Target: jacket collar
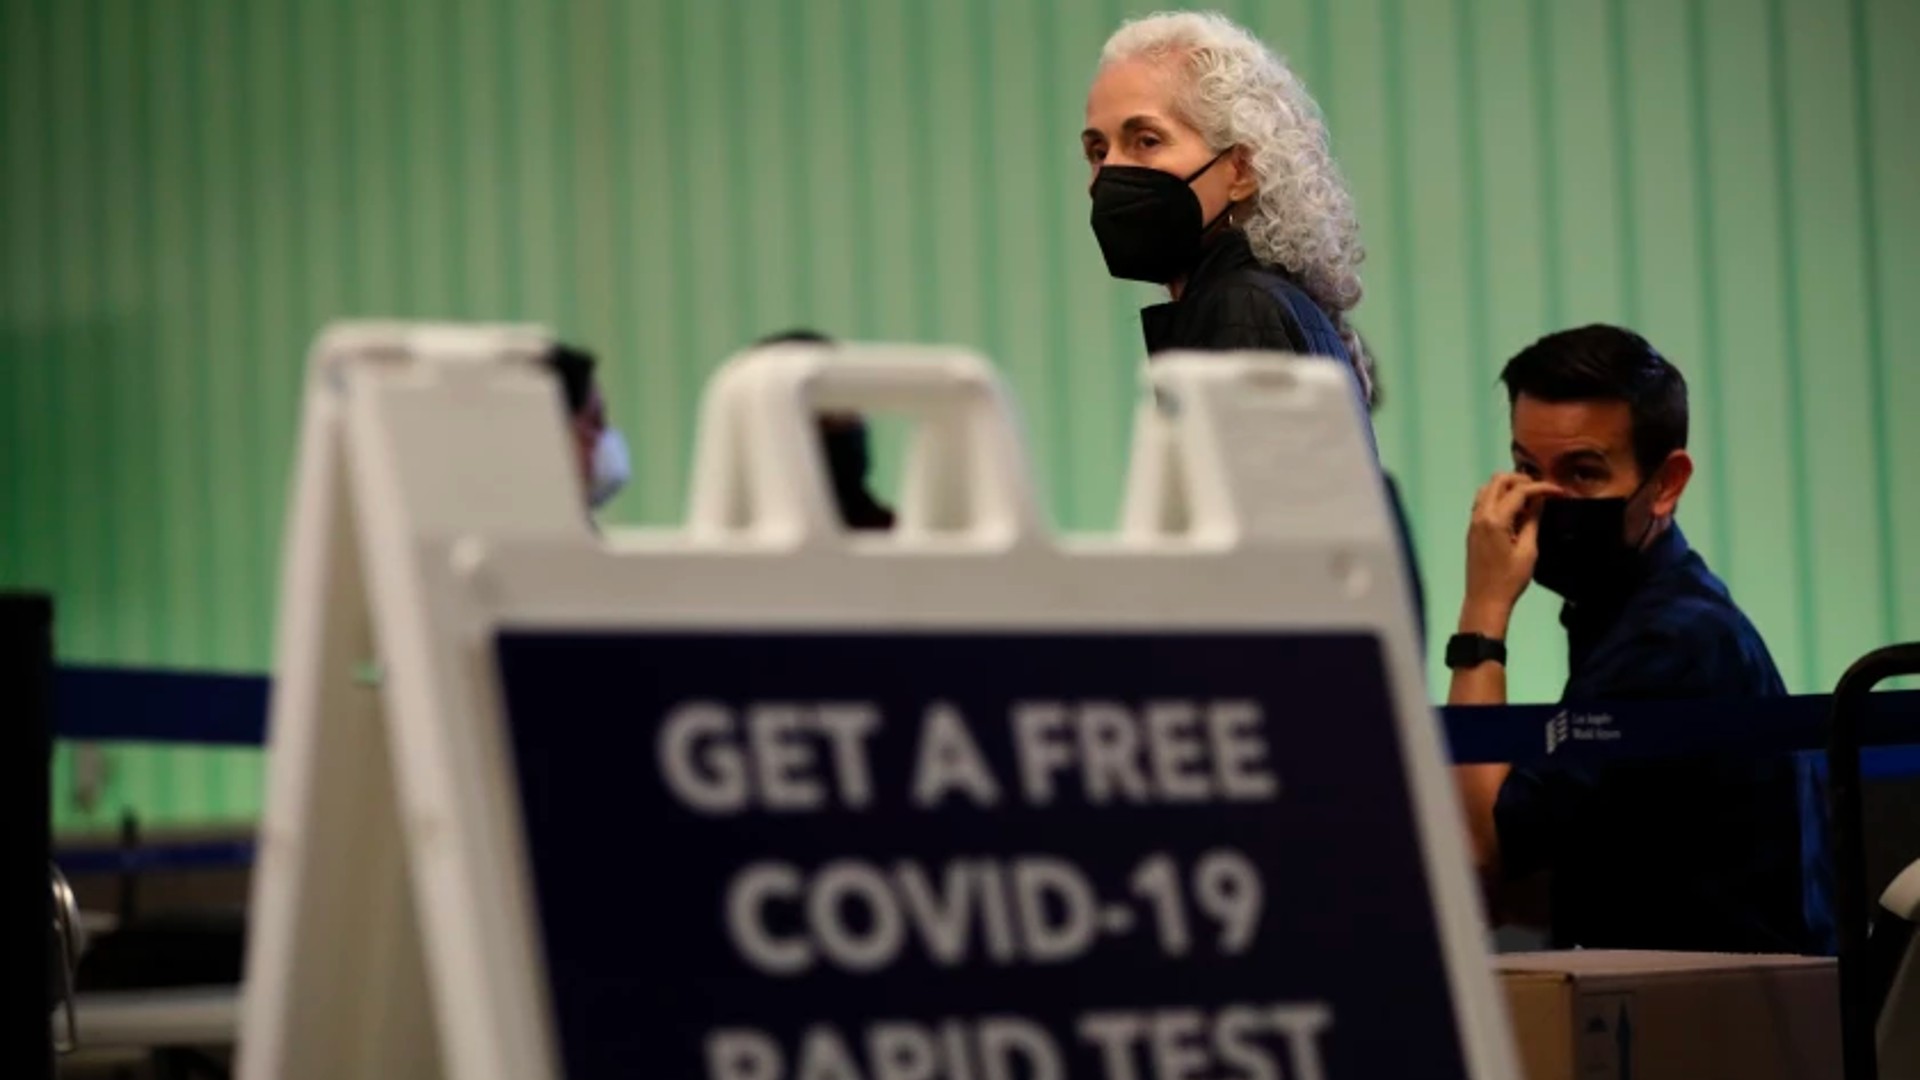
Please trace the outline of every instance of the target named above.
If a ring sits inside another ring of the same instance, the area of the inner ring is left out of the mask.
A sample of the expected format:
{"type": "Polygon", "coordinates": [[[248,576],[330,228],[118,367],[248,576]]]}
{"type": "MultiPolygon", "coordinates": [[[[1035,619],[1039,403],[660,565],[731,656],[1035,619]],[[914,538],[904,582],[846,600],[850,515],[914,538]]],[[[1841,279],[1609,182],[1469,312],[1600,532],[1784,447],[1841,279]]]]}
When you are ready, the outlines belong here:
{"type": "MultiPolygon", "coordinates": [[[[1189,274],[1183,288],[1183,298],[1190,298],[1205,291],[1218,280],[1238,270],[1263,268],[1252,252],[1246,236],[1241,229],[1225,229],[1206,245],[1199,260],[1189,274]]],[[[1141,313],[1143,334],[1149,355],[1163,350],[1173,333],[1176,315],[1183,301],[1173,300],[1144,308],[1141,313]]]]}

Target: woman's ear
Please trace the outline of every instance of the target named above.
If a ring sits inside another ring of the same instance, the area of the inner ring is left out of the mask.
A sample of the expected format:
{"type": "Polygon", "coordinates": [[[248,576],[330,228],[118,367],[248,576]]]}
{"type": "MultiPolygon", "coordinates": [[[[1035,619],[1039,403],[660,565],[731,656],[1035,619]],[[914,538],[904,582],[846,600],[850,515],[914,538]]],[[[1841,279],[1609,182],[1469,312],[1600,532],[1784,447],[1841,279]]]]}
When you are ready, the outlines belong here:
{"type": "Polygon", "coordinates": [[[1259,178],[1254,170],[1250,151],[1245,146],[1235,146],[1230,153],[1228,160],[1232,167],[1232,180],[1228,192],[1229,199],[1236,204],[1246,201],[1256,195],[1259,190],[1259,178]]]}

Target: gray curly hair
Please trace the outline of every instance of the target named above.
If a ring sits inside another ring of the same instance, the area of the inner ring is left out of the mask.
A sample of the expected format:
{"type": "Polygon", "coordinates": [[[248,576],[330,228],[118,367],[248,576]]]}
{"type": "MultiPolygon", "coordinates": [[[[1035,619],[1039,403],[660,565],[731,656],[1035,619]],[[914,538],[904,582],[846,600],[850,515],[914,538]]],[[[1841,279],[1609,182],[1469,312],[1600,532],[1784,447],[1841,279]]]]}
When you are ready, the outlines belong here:
{"type": "Polygon", "coordinates": [[[1367,398],[1373,399],[1372,364],[1346,317],[1364,295],[1357,268],[1365,256],[1350,193],[1330,153],[1328,132],[1320,108],[1285,61],[1244,28],[1218,13],[1164,12],[1125,22],[1104,44],[1100,66],[1127,59],[1180,57],[1184,62],[1173,109],[1217,151],[1237,146],[1246,150],[1259,187],[1249,210],[1238,222],[1254,255],[1264,264],[1285,269],[1330,316],[1343,337],[1367,398]]]}

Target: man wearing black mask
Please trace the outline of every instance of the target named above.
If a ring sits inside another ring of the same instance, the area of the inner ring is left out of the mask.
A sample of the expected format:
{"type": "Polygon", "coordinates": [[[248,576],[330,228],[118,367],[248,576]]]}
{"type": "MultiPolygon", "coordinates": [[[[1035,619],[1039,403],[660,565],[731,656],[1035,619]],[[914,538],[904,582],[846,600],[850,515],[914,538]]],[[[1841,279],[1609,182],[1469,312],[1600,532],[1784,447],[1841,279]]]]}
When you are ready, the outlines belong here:
{"type": "MultiPolygon", "coordinates": [[[[1561,595],[1569,648],[1569,678],[1561,701],[1573,707],[1643,699],[1748,698],[1786,693],[1765,644],[1722,583],[1690,548],[1674,517],[1695,465],[1687,452],[1688,395],[1682,374],[1637,334],[1607,325],[1549,335],[1511,359],[1502,375],[1511,403],[1513,473],[1497,476],[1477,494],[1469,532],[1466,599],[1447,656],[1453,705],[1506,703],[1505,640],[1514,604],[1532,581],[1561,595]]],[[[1474,851],[1497,918],[1520,882],[1546,871],[1551,934],[1555,947],[1632,948],[1744,952],[1828,952],[1832,930],[1817,787],[1811,774],[1790,759],[1635,762],[1597,766],[1550,760],[1528,766],[1462,766],[1458,771],[1474,851]]]]}

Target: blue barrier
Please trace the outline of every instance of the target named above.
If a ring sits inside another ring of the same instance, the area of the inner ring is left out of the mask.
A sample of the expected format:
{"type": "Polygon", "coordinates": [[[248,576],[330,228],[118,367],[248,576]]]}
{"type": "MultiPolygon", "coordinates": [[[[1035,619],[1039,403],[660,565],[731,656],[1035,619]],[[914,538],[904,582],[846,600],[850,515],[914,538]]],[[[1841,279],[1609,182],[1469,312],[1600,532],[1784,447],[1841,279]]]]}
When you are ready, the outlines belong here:
{"type": "MultiPolygon", "coordinates": [[[[1438,710],[1455,761],[1463,763],[1526,761],[1561,757],[1591,760],[1701,756],[1748,756],[1825,750],[1832,696],[1804,695],[1776,699],[1636,702],[1607,706],[1530,705],[1443,707],[1438,710]]],[[[271,680],[258,676],[68,666],[58,670],[55,682],[56,735],[62,739],[255,746],[264,744],[271,680]]],[[[60,851],[56,859],[68,874],[244,868],[252,863],[254,848],[250,840],[148,845],[131,849],[91,848],[60,851]]],[[[1884,779],[1920,776],[1920,691],[1874,693],[1863,727],[1863,777],[1884,779]]]]}
{"type": "MultiPolygon", "coordinates": [[[[1438,709],[1454,759],[1461,763],[1527,761],[1550,756],[1611,758],[1754,755],[1825,749],[1831,695],[1747,700],[1625,702],[1610,706],[1533,705],[1445,707],[1438,709]]],[[[159,742],[255,746],[264,744],[270,680],[261,676],[71,666],[59,668],[55,683],[56,735],[69,740],[159,742]]],[[[1869,754],[1868,775],[1920,774],[1920,690],[1875,693],[1864,728],[1866,746],[1903,748],[1869,754]]]]}
{"type": "MultiPolygon", "coordinates": [[[[1655,758],[1757,756],[1827,749],[1832,695],[1799,695],[1789,697],[1737,700],[1648,701],[1586,706],[1532,705],[1443,707],[1441,711],[1453,760],[1462,763],[1522,762],[1561,757],[1600,760],[1655,758]]],[[[1867,755],[1866,775],[1920,775],[1920,690],[1873,694],[1863,725],[1863,745],[1879,748],[1867,755]]]]}
{"type": "Polygon", "coordinates": [[[57,670],[54,685],[55,735],[62,739],[96,741],[169,742],[220,745],[264,745],[271,683],[265,676],[77,666],[62,666],[57,670]]]}
{"type": "Polygon", "coordinates": [[[254,862],[255,842],[248,838],[222,841],[184,842],[163,842],[126,848],[90,847],[63,848],[56,853],[55,861],[67,876],[140,873],[158,871],[249,869],[254,862]]]}

